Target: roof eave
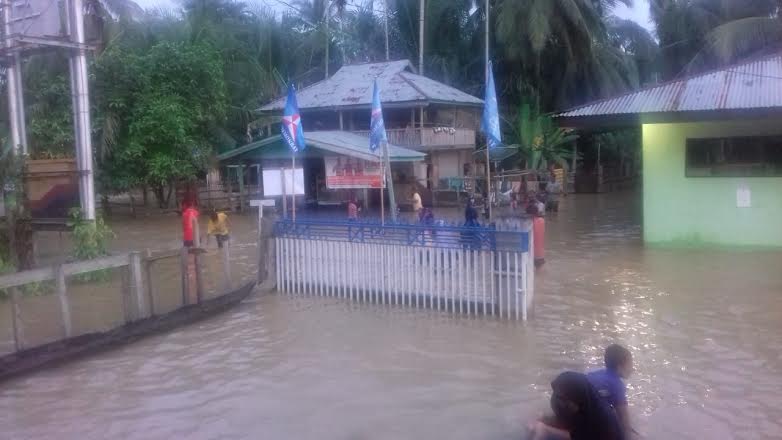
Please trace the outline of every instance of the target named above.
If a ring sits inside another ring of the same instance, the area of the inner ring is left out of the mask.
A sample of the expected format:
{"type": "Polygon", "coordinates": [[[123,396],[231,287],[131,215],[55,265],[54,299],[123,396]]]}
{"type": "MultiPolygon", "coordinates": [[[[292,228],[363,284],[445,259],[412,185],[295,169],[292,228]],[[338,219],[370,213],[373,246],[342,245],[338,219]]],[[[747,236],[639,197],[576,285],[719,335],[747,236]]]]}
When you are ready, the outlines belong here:
{"type": "MultiPolygon", "coordinates": [[[[445,105],[455,107],[459,107],[480,108],[484,102],[476,103],[472,103],[432,100],[421,100],[419,101],[387,102],[382,103],[383,109],[395,109],[414,108],[427,107],[431,105],[445,105]]],[[[300,107],[300,112],[331,111],[362,110],[371,110],[371,103],[363,103],[357,104],[334,106],[310,107],[300,107]]],[[[255,110],[256,113],[263,114],[273,114],[282,112],[284,107],[267,108],[266,106],[255,110]]]]}
{"type": "Polygon", "coordinates": [[[721,110],[701,110],[670,112],[657,112],[616,114],[581,116],[564,116],[555,118],[556,123],[563,127],[582,129],[603,128],[619,128],[636,126],[644,124],[679,123],[731,120],[739,120],[756,119],[782,115],[782,108],[776,107],[756,108],[721,110]]]}

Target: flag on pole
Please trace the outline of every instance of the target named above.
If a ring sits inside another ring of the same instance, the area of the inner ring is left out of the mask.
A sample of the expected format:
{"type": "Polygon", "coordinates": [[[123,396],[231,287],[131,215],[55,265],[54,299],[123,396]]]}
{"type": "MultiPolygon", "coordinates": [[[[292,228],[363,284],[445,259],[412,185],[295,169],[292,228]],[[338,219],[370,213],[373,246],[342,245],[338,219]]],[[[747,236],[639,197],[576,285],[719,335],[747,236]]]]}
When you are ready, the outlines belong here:
{"type": "Polygon", "coordinates": [[[298,107],[296,98],[295,89],[291,83],[288,90],[288,95],[281,126],[281,135],[293,153],[296,153],[305,149],[306,145],[298,107]]]}
{"type": "Polygon", "coordinates": [[[387,134],[385,129],[379,92],[379,88],[376,79],[374,83],[372,105],[371,111],[370,150],[374,152],[381,146],[382,142],[387,142],[387,134]]]}
{"type": "Polygon", "coordinates": [[[498,106],[491,62],[487,65],[488,72],[485,91],[484,109],[481,127],[487,138],[487,144],[489,149],[497,147],[502,143],[500,128],[498,106]]]}

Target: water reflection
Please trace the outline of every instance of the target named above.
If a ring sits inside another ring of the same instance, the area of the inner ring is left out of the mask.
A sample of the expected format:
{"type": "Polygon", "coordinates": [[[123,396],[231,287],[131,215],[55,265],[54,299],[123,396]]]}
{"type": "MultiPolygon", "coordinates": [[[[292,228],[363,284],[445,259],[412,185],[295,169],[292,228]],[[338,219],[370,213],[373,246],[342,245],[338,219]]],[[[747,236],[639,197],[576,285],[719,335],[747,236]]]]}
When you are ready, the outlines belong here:
{"type": "MultiPolygon", "coordinates": [[[[538,273],[535,318],[526,324],[380,306],[356,305],[333,299],[268,296],[256,297],[228,313],[177,331],[5,383],[0,391],[0,427],[8,438],[189,438],[396,439],[403,438],[514,439],[525,419],[545,410],[549,382],[557,371],[568,368],[580,370],[601,365],[602,347],[618,340],[634,351],[637,371],[629,383],[630,410],[648,439],[771,439],[780,437],[782,373],[782,252],[687,251],[643,248],[640,237],[638,196],[629,194],[568,197],[559,216],[548,220],[549,263],[538,273]]],[[[252,218],[243,226],[250,235],[252,218]]]]}

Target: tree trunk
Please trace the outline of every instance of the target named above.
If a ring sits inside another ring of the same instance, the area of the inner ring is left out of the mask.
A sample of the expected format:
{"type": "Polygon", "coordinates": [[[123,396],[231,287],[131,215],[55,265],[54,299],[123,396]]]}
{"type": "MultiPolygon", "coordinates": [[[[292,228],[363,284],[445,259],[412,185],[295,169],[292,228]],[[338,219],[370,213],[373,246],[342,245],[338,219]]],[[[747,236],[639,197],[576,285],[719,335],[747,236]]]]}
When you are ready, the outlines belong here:
{"type": "Polygon", "coordinates": [[[167,209],[170,205],[170,201],[171,197],[174,187],[173,183],[169,183],[168,185],[168,189],[167,194],[165,200],[166,207],[167,209]]]}
{"type": "Polygon", "coordinates": [[[103,212],[104,217],[109,217],[111,214],[111,209],[108,195],[104,190],[101,195],[101,205],[103,212]]]}
{"type": "Polygon", "coordinates": [[[166,209],[167,202],[165,196],[165,189],[164,185],[160,184],[155,184],[153,188],[154,193],[156,198],[158,202],[158,207],[162,209],[166,209]]]}
{"type": "Polygon", "coordinates": [[[143,185],[141,186],[142,192],[143,206],[146,207],[148,206],[148,190],[147,185],[143,185]]]}

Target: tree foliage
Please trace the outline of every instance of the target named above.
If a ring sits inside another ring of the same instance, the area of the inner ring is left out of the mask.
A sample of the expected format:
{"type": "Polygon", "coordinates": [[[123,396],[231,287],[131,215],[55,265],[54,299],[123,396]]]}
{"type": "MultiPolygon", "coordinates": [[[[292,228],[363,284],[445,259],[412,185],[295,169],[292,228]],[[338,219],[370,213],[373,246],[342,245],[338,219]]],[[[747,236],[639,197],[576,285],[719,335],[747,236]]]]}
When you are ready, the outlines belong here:
{"type": "MultiPolygon", "coordinates": [[[[388,21],[390,59],[409,59],[417,66],[419,47],[419,0],[388,0],[389,11],[383,11],[379,1],[291,0],[282,13],[232,0],[183,0],[175,10],[142,10],[131,0],[89,0],[87,29],[98,47],[91,65],[93,130],[101,193],[124,191],[140,184],[152,187],[164,203],[170,183],[202,174],[212,155],[245,142],[257,107],[280,95],[289,81],[302,87],[324,78],[326,67],[331,72],[348,63],[385,60],[384,18],[388,21]]],[[[530,115],[539,115],[630,90],[658,80],[721,65],[781,48],[782,25],[779,0],[650,0],[655,37],[636,23],[616,18],[612,13],[617,4],[632,4],[633,0],[491,0],[490,47],[502,113],[514,115],[515,132],[521,119],[545,132],[550,131],[546,117],[523,116],[523,109],[515,112],[517,102],[527,102],[530,115]]],[[[425,0],[424,70],[427,75],[480,97],[484,80],[485,13],[482,0],[425,0]]],[[[74,148],[67,61],[60,55],[47,53],[34,56],[24,64],[28,132],[32,153],[67,154],[74,148]]],[[[529,141],[516,132],[516,143],[532,155],[529,141]]],[[[545,142],[557,143],[553,132],[545,142]]]]}
{"type": "Polygon", "coordinates": [[[522,160],[524,168],[535,170],[544,169],[550,165],[561,165],[568,168],[567,162],[573,157],[572,144],[578,139],[578,135],[570,130],[559,127],[555,124],[550,114],[541,114],[536,106],[527,101],[523,101],[516,113],[515,119],[508,121],[510,139],[513,143],[508,147],[517,149],[522,160]]]}
{"type": "Polygon", "coordinates": [[[95,89],[103,114],[119,121],[112,149],[102,159],[103,184],[119,192],[142,183],[151,186],[164,206],[168,199],[165,192],[175,181],[192,178],[205,170],[211,154],[211,138],[215,129],[224,122],[227,104],[222,60],[216,50],[207,42],[158,42],[149,48],[110,47],[95,64],[96,74],[103,81],[97,81],[95,89]]]}

